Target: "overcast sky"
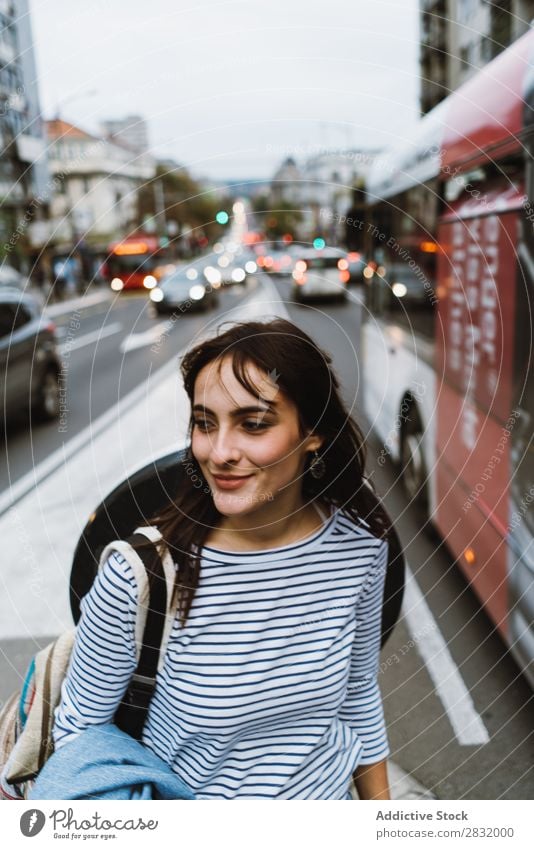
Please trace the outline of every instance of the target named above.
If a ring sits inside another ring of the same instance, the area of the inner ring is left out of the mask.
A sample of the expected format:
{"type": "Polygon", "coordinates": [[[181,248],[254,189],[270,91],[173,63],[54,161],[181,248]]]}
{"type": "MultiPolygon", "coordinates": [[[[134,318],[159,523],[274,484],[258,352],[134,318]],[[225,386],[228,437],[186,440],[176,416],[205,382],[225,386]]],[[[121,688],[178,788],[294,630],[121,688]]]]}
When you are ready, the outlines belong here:
{"type": "Polygon", "coordinates": [[[297,160],[319,148],[384,147],[396,141],[418,116],[418,0],[190,0],[30,0],[41,100],[45,117],[51,117],[60,105],[60,116],[94,132],[100,120],[138,112],[148,121],[153,154],[173,158],[189,166],[195,174],[219,178],[270,177],[280,160],[294,151],[297,160]]]}

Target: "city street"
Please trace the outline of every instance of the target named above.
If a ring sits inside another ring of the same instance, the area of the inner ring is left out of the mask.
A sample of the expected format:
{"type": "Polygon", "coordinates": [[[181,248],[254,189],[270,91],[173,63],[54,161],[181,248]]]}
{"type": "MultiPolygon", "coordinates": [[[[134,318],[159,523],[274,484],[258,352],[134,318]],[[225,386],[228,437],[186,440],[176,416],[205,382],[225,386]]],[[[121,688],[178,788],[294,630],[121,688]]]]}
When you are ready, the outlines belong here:
{"type": "Polygon", "coordinates": [[[122,801],[144,801],[160,843],[176,834],[237,849],[252,836],[267,846],[299,841],[309,849],[354,839],[354,816],[359,843],[406,849],[444,844],[531,847],[528,807],[534,788],[534,0],[331,0],[330,4],[238,2],[75,3],[0,0],[0,541],[0,799],[27,803],[5,808],[8,844],[27,837],[136,840],[123,825],[78,822],[85,799],[121,812],[122,801]],[[331,815],[289,806],[257,833],[259,813],[251,805],[237,830],[227,821],[154,805],[157,800],[355,800],[361,805],[331,815]],[[45,804],[68,803],[58,821],[45,804]]]}
{"type": "Polygon", "coordinates": [[[381,682],[393,761],[438,799],[529,799],[534,791],[532,717],[533,694],[446,549],[431,531],[422,529],[418,510],[408,505],[391,461],[380,467],[376,462],[380,446],[362,415],[360,358],[362,304],[359,287],[351,287],[347,303],[295,304],[290,297],[287,281],[260,273],[242,285],[224,289],[217,309],[206,313],[181,315],[177,321],[152,317],[145,294],[100,294],[88,296],[88,305],[54,307],[66,372],[66,414],[60,421],[28,428],[22,419],[11,424],[6,435],[5,461],[1,468],[0,525],[4,549],[3,591],[0,597],[0,698],[2,702],[20,683],[20,673],[36,650],[71,624],[68,602],[68,579],[72,553],[82,527],[97,504],[125,475],[151,458],[184,444],[189,409],[177,376],[177,356],[204,333],[213,331],[220,321],[280,315],[298,324],[332,355],[346,401],[367,437],[369,473],[399,529],[411,575],[407,585],[403,618],[381,654],[381,682]]]}

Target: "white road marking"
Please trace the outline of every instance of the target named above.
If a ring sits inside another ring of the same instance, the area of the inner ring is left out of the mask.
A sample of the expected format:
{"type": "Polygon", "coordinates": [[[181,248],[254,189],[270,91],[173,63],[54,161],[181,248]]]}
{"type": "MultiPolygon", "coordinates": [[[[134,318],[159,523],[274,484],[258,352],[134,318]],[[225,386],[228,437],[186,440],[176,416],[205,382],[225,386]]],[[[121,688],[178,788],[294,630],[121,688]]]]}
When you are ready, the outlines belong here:
{"type": "Polygon", "coordinates": [[[48,317],[55,317],[75,311],[79,309],[83,309],[98,303],[102,303],[113,299],[114,295],[109,288],[103,291],[90,293],[79,297],[70,299],[64,302],[55,303],[48,305],[45,302],[44,307],[45,312],[48,317]]]}
{"type": "Polygon", "coordinates": [[[446,712],[459,744],[465,746],[473,746],[488,743],[490,738],[487,729],[474,704],[470,693],[464,682],[428,605],[410,569],[407,566],[403,614],[419,653],[424,661],[428,672],[434,684],[436,692],[440,699],[446,712]]]}
{"type": "MultiPolygon", "coordinates": [[[[29,638],[55,635],[72,626],[69,599],[69,579],[73,553],[80,535],[90,515],[107,494],[134,470],[143,466],[152,459],[183,447],[189,422],[189,401],[181,382],[175,356],[147,380],[15,483],[0,498],[0,537],[2,541],[2,569],[0,575],[0,639],[29,638]]],[[[261,291],[223,316],[217,315],[189,344],[197,344],[203,336],[212,335],[220,320],[265,320],[266,315],[288,316],[274,289],[266,284],[261,291]]]]}
{"type": "Polygon", "coordinates": [[[120,352],[125,353],[139,348],[158,343],[161,337],[172,331],[174,324],[173,320],[165,320],[151,327],[147,330],[140,333],[132,333],[123,339],[120,346],[120,352]]]}
{"type": "Polygon", "coordinates": [[[78,337],[72,336],[58,346],[60,354],[63,355],[77,349],[99,341],[109,336],[117,333],[122,329],[123,325],[118,322],[114,322],[78,337]]]}

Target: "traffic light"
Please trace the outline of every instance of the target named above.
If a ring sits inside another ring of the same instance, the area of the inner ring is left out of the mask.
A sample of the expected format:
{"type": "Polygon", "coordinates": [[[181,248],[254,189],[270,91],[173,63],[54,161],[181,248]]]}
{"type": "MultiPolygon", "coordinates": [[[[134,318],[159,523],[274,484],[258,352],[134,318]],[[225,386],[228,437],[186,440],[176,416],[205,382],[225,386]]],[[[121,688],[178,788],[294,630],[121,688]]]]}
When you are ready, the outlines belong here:
{"type": "Polygon", "coordinates": [[[223,225],[227,224],[229,220],[229,216],[227,212],[224,210],[219,210],[216,214],[215,218],[216,218],[217,223],[223,225]]]}
{"type": "Polygon", "coordinates": [[[316,237],[313,241],[313,247],[318,250],[325,248],[326,243],[325,240],[321,237],[316,237]]]}

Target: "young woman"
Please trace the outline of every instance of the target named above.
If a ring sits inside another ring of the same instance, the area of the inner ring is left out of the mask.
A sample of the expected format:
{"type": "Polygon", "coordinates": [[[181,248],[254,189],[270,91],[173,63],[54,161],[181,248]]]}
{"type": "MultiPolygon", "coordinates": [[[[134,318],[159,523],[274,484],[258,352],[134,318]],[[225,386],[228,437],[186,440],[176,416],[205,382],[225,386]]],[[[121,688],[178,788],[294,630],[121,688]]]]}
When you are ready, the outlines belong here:
{"type": "MultiPolygon", "coordinates": [[[[384,583],[388,551],[388,519],[364,478],[363,436],[343,405],[330,359],[300,328],[283,319],[264,322],[241,322],[187,352],[180,366],[192,409],[189,463],[196,469],[164,512],[153,520],[175,559],[177,613],[143,732],[142,743],[167,762],[200,799],[349,799],[352,776],[361,799],[389,799],[386,764],[389,751],[377,678],[384,583]]],[[[109,557],[84,601],[75,646],[53,729],[56,749],[91,725],[111,722],[136,665],[134,634],[137,589],[132,568],[118,552],[109,557]]]]}

